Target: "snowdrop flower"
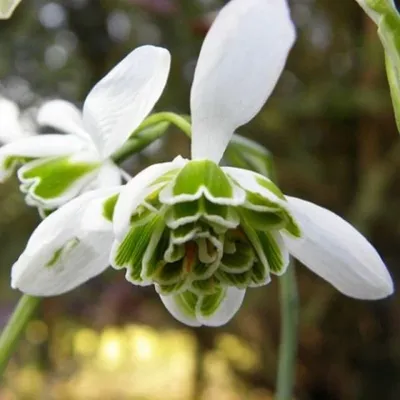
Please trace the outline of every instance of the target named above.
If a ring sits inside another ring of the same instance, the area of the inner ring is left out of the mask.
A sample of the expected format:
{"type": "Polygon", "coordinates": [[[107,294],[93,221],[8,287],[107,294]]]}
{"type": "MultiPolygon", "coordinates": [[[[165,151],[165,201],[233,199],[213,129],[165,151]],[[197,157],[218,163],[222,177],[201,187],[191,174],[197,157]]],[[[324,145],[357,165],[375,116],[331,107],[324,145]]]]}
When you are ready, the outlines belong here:
{"type": "Polygon", "coordinates": [[[26,195],[27,203],[45,210],[52,210],[59,207],[73,198],[90,189],[114,186],[121,184],[121,171],[109,158],[112,153],[119,148],[149,113],[163,91],[169,71],[170,56],[167,50],[151,46],[143,46],[133,51],[111,71],[91,90],[85,101],[82,114],[73,104],[60,100],[49,101],[38,112],[38,123],[68,134],[51,134],[28,137],[9,144],[0,149],[0,179],[3,180],[10,176],[15,167],[24,164],[18,170],[18,177],[21,182],[21,189],[26,195]]]}
{"type": "Polygon", "coordinates": [[[285,272],[291,254],[343,293],[356,298],[375,299],[392,294],[392,281],[381,258],[364,237],[340,217],[325,209],[303,200],[286,196],[267,178],[252,171],[218,165],[234,130],[254,117],[271,93],[280,75],[296,35],[284,0],[232,0],[220,13],[205,40],[198,61],[191,93],[191,106],[193,126],[192,161],[178,157],[171,162],[152,165],[141,172],[122,188],[109,189],[112,193],[94,191],[76,199],[53,214],[38,227],[12,271],[12,286],[34,295],[53,295],[69,290],[107,268],[112,243],[110,262],[114,268],[126,270],[126,279],[136,285],[154,285],[165,306],[176,319],[190,326],[219,326],[230,320],[240,307],[247,288],[265,285],[270,282],[271,274],[281,275],[285,272]]]}
{"type": "Polygon", "coordinates": [[[19,107],[12,101],[6,98],[0,96],[0,143],[5,144],[13,142],[22,138],[25,138],[34,134],[35,134],[33,126],[29,126],[30,124],[21,115],[19,107]]]}

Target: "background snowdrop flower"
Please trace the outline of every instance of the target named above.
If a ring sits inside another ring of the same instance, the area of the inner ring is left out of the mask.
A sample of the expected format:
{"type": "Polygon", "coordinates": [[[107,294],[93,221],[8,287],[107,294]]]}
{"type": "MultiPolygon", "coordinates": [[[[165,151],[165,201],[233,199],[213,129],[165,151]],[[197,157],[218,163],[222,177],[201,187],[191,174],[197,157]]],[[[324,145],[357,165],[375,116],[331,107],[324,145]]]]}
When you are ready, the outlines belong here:
{"type": "Polygon", "coordinates": [[[10,100],[0,96],[0,144],[6,144],[35,134],[32,124],[28,124],[21,115],[20,110],[17,104],[10,100]]]}
{"type": "Polygon", "coordinates": [[[22,0],[0,0],[0,19],[6,19],[10,18],[15,9],[21,1],[22,0]]]}
{"type": "Polygon", "coordinates": [[[38,124],[54,128],[67,134],[51,134],[30,137],[13,142],[0,149],[0,179],[4,180],[10,175],[15,167],[24,164],[18,170],[18,177],[21,182],[21,189],[26,195],[27,203],[43,209],[55,209],[80,194],[90,189],[114,186],[121,184],[121,171],[109,158],[112,153],[119,148],[149,113],[163,91],[169,71],[170,55],[166,49],[150,46],[143,46],[133,51],[123,60],[91,90],[85,101],[82,113],[72,104],[62,100],[50,101],[42,106],[38,114],[38,124]]]}
{"type": "Polygon", "coordinates": [[[218,165],[234,130],[254,117],[271,93],[280,75],[295,37],[295,33],[286,2],[281,0],[232,0],[220,13],[204,41],[195,74],[191,95],[191,106],[193,126],[192,161],[178,157],[171,162],[152,165],[141,172],[126,185],[109,195],[104,192],[77,199],[53,214],[39,226],[32,236],[25,251],[13,267],[12,285],[27,293],[39,295],[52,295],[69,290],[106,268],[105,256],[112,240],[111,263],[114,268],[126,270],[126,279],[136,285],[154,285],[164,304],[173,316],[183,323],[193,326],[205,325],[216,326],[227,323],[240,307],[247,288],[264,285],[270,281],[270,274],[283,274],[288,266],[290,253],[344,293],[357,298],[374,299],[388,296],[392,291],[392,281],[380,257],[364,237],[340,217],[327,210],[306,201],[286,196],[267,178],[251,171],[218,165]],[[66,232],[57,226],[67,219],[78,213],[80,236],[75,240],[75,225],[66,232]],[[90,237],[88,248],[78,247],[84,242],[79,237],[90,237]],[[101,262],[92,263],[102,250],[101,262]],[[115,233],[109,232],[111,224],[115,233]]]}

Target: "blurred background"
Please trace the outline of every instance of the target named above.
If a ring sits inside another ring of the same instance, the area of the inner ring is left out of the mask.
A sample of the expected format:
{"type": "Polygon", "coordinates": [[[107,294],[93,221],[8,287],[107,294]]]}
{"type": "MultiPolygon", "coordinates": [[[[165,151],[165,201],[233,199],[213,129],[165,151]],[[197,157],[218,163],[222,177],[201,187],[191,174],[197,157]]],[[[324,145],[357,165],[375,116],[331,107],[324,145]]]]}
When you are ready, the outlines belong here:
{"type": "MultiPolygon", "coordinates": [[[[243,307],[228,325],[218,329],[204,328],[192,330],[175,321],[164,308],[152,288],[136,288],[124,280],[124,273],[111,270],[67,295],[45,300],[27,330],[0,386],[0,400],[32,399],[67,400],[127,399],[140,400],[273,400],[280,326],[278,278],[274,278],[270,286],[249,290],[243,307]]],[[[254,121],[240,130],[241,134],[258,141],[273,152],[281,188],[284,192],[316,202],[346,217],[369,237],[382,255],[396,281],[400,275],[400,144],[394,121],[381,50],[375,27],[367,18],[354,0],[292,0],[290,5],[298,30],[298,40],[274,94],[254,121]]],[[[22,2],[10,20],[0,22],[0,94],[16,102],[29,120],[43,100],[60,97],[81,105],[90,88],[114,65],[137,45],[154,44],[167,47],[173,55],[172,70],[166,90],[156,109],[188,113],[190,85],[199,48],[215,12],[225,2],[214,0],[31,0],[22,2]]],[[[397,294],[384,301],[364,302],[346,298],[301,265],[296,265],[301,305],[299,346],[295,398],[304,400],[400,399],[400,298],[397,294]]],[[[0,326],[4,324],[21,294],[9,288],[10,267],[24,247],[30,234],[39,221],[36,211],[25,206],[16,179],[0,186],[0,326]]],[[[183,134],[171,128],[165,138],[125,166],[133,174],[151,163],[169,159],[179,153],[188,155],[189,143],[183,134]]]]}

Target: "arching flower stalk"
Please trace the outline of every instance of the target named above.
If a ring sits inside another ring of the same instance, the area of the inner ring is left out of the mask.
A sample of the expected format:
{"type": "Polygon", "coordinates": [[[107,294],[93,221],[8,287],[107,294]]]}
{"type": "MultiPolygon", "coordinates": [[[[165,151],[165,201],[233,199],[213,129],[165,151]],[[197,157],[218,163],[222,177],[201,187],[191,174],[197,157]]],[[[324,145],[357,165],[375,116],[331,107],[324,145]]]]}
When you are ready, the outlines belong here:
{"type": "Polygon", "coordinates": [[[57,208],[79,195],[89,190],[113,186],[121,184],[121,170],[110,159],[111,154],[121,146],[149,113],[163,91],[168,75],[170,63],[170,54],[165,49],[151,46],[143,46],[135,50],[123,60],[91,90],[85,101],[82,113],[72,104],[62,100],[55,100],[45,103],[39,110],[37,119],[40,125],[50,127],[65,133],[40,135],[23,138],[0,148],[0,179],[4,181],[10,176],[15,168],[28,204],[38,207],[44,213],[57,208]]]}
{"type": "Polygon", "coordinates": [[[340,217],[325,209],[303,200],[283,195],[277,186],[264,176],[248,170],[218,165],[234,131],[255,116],[271,93],[284,67],[287,56],[295,38],[295,33],[286,2],[282,0],[232,0],[219,14],[204,42],[197,65],[191,94],[192,134],[192,160],[178,157],[171,162],[153,165],[141,172],[123,187],[89,193],[74,200],[51,215],[38,227],[12,271],[12,286],[32,295],[54,295],[72,289],[105,269],[109,261],[115,269],[126,269],[126,279],[136,285],[154,285],[164,304],[174,317],[188,325],[222,325],[231,319],[241,305],[247,288],[266,285],[273,274],[280,275],[285,272],[291,254],[346,295],[366,299],[376,299],[389,295],[393,289],[392,281],[381,258],[364,237],[340,217]]]}

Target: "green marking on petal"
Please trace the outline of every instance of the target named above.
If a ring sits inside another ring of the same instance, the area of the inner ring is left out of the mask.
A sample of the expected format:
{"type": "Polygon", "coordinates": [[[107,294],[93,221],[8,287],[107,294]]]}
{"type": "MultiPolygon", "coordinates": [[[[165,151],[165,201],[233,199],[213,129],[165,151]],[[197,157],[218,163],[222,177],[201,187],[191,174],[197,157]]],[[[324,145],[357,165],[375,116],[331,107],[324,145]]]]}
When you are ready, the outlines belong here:
{"type": "Polygon", "coordinates": [[[233,286],[237,288],[243,289],[247,287],[251,281],[252,275],[253,274],[252,270],[248,270],[244,272],[240,273],[229,273],[219,269],[216,273],[217,278],[226,286],[233,286]]]}
{"type": "Polygon", "coordinates": [[[203,280],[197,280],[191,283],[191,290],[196,293],[200,295],[207,295],[216,293],[220,291],[221,289],[221,285],[218,279],[214,276],[211,277],[203,280]]]}
{"type": "Polygon", "coordinates": [[[80,242],[78,238],[72,238],[65,244],[54,252],[52,257],[51,258],[45,265],[46,268],[53,268],[61,259],[61,257],[67,253],[79,244],[79,242],[80,242]]]}
{"type": "Polygon", "coordinates": [[[176,177],[173,188],[173,196],[186,195],[196,195],[202,187],[206,188],[211,195],[216,198],[233,198],[233,190],[230,181],[220,167],[210,160],[192,160],[185,165],[176,177]]]}
{"type": "Polygon", "coordinates": [[[113,265],[116,268],[126,268],[130,272],[128,277],[134,282],[142,282],[143,280],[141,276],[142,268],[142,260],[149,244],[153,233],[160,222],[161,218],[157,216],[155,216],[146,223],[141,225],[132,225],[130,230],[117,249],[114,256],[113,265]]]}
{"type": "Polygon", "coordinates": [[[37,181],[32,185],[33,192],[36,196],[45,199],[50,199],[58,197],[68,190],[74,183],[87,174],[99,167],[99,163],[77,162],[73,162],[70,157],[60,157],[46,160],[29,168],[29,164],[26,165],[27,169],[21,174],[20,178],[23,180],[28,180],[37,181]]]}
{"type": "Polygon", "coordinates": [[[232,253],[224,253],[223,257],[221,261],[220,269],[228,273],[232,273],[236,274],[245,272],[251,268],[255,260],[255,256],[253,248],[249,244],[242,242],[236,242],[235,245],[235,251],[232,253]]]}
{"type": "Polygon", "coordinates": [[[185,292],[175,296],[174,297],[177,304],[185,314],[189,316],[194,317],[196,316],[196,306],[198,302],[199,297],[196,294],[189,291],[185,291],[185,292]]]}
{"type": "Polygon", "coordinates": [[[262,175],[257,175],[255,178],[258,184],[269,191],[282,200],[286,201],[285,197],[278,187],[271,181],[265,177],[261,176],[262,175]]]}
{"type": "Polygon", "coordinates": [[[246,202],[244,206],[244,207],[252,209],[259,211],[277,211],[280,209],[280,205],[276,203],[265,197],[264,197],[257,193],[251,192],[246,192],[246,202]]]}
{"type": "Polygon", "coordinates": [[[269,266],[271,271],[276,274],[281,274],[285,267],[285,261],[282,254],[280,247],[273,235],[267,232],[257,232],[259,240],[265,255],[268,261],[269,266]]]}
{"type": "Polygon", "coordinates": [[[260,212],[243,208],[241,211],[241,215],[254,229],[258,230],[267,231],[273,229],[277,229],[285,227],[286,221],[285,216],[283,212],[260,212]]]}
{"type": "Polygon", "coordinates": [[[181,280],[177,282],[172,284],[157,284],[156,287],[157,292],[162,295],[177,295],[187,290],[188,286],[188,281],[186,280],[181,280]]]}
{"type": "Polygon", "coordinates": [[[112,222],[113,218],[114,211],[117,200],[118,200],[119,194],[115,194],[107,199],[103,204],[103,215],[108,221],[112,222]]]}
{"type": "Polygon", "coordinates": [[[226,288],[221,288],[214,293],[210,295],[201,296],[198,303],[196,307],[196,311],[206,318],[214,314],[218,309],[225,297],[226,293],[226,288]]]}
{"type": "Polygon", "coordinates": [[[255,287],[262,286],[269,282],[270,278],[269,275],[269,271],[266,266],[262,263],[258,261],[259,262],[255,262],[251,271],[251,280],[249,286],[251,287],[255,287]]]}
{"type": "Polygon", "coordinates": [[[164,285],[168,285],[173,284],[186,279],[188,272],[184,269],[182,259],[173,263],[163,263],[155,272],[152,277],[153,280],[158,283],[164,285]]]}
{"type": "Polygon", "coordinates": [[[157,179],[151,182],[151,187],[160,185],[168,183],[177,175],[180,170],[178,167],[177,169],[175,169],[171,170],[157,178],[157,179]]]}
{"type": "Polygon", "coordinates": [[[291,235],[297,238],[301,238],[302,237],[302,233],[300,228],[299,226],[291,214],[287,211],[286,210],[285,217],[286,221],[285,230],[291,235]]]}
{"type": "Polygon", "coordinates": [[[8,156],[4,158],[3,163],[3,168],[6,170],[13,170],[19,165],[27,163],[31,161],[35,160],[35,158],[18,156],[16,155],[11,155],[13,156],[8,156]]]}

